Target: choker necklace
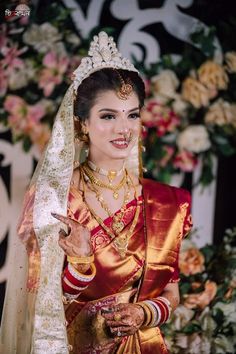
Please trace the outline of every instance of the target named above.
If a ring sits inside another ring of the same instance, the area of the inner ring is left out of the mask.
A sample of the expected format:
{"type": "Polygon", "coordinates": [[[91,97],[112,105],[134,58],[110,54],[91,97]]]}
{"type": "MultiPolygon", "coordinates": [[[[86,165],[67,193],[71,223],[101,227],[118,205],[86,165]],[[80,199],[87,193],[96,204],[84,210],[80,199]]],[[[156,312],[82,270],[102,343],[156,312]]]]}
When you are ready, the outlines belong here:
{"type": "Polygon", "coordinates": [[[111,183],[106,183],[102,181],[95,177],[95,176],[86,164],[85,164],[82,166],[81,167],[84,173],[87,177],[90,182],[91,183],[101,188],[103,188],[108,189],[113,191],[113,195],[114,199],[118,199],[119,197],[119,190],[125,185],[127,178],[126,173],[124,173],[124,175],[120,182],[116,185],[112,185],[111,183]]]}
{"type": "Polygon", "coordinates": [[[119,171],[111,170],[106,170],[102,168],[97,167],[92,161],[88,160],[87,159],[87,164],[90,169],[95,172],[96,172],[101,175],[106,176],[108,177],[109,183],[113,183],[111,182],[115,179],[113,178],[120,176],[124,171],[124,165],[119,171]]]}

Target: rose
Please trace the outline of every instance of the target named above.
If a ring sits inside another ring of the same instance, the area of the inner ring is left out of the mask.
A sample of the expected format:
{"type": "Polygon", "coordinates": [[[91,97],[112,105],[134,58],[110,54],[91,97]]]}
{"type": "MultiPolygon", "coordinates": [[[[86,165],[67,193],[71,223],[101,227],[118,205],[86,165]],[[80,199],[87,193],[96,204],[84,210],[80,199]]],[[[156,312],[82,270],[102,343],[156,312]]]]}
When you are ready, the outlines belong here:
{"type": "Polygon", "coordinates": [[[161,73],[153,77],[152,76],[151,83],[153,84],[153,88],[154,96],[156,95],[160,95],[168,98],[172,98],[175,97],[177,86],[178,88],[179,82],[179,81],[176,75],[172,70],[166,69],[167,70],[162,70],[161,73]]]}
{"type": "Polygon", "coordinates": [[[156,127],[157,134],[159,137],[165,135],[166,133],[173,132],[175,129],[180,123],[180,118],[168,107],[159,103],[156,99],[151,99],[147,101],[146,106],[143,110],[142,113],[142,123],[148,127],[156,127]]]}
{"type": "Polygon", "coordinates": [[[173,165],[175,168],[179,168],[181,170],[185,172],[192,172],[197,164],[197,160],[196,156],[192,153],[188,151],[182,150],[176,154],[173,161],[173,165]]]}
{"type": "Polygon", "coordinates": [[[177,146],[178,146],[180,150],[187,150],[191,152],[197,153],[208,150],[210,148],[211,144],[209,138],[208,133],[206,129],[203,125],[189,125],[184,131],[179,134],[177,141],[177,146]]]}
{"type": "Polygon", "coordinates": [[[192,104],[195,108],[199,108],[202,106],[208,106],[210,96],[209,91],[204,85],[194,78],[190,77],[188,77],[188,78],[184,80],[182,88],[182,95],[184,99],[192,104]]]}
{"type": "MultiPolygon", "coordinates": [[[[210,61],[208,61],[201,65],[198,71],[198,77],[200,82],[210,90],[223,90],[227,89],[228,83],[229,80],[226,72],[224,68],[219,64],[209,60],[210,61]]],[[[213,96],[211,94],[211,98],[215,96],[215,94],[213,94],[213,96]]]]}
{"type": "Polygon", "coordinates": [[[190,309],[197,308],[204,309],[214,298],[216,294],[217,290],[217,285],[215,282],[207,280],[205,284],[205,290],[199,293],[194,294],[184,295],[185,300],[184,301],[184,306],[185,306],[190,309]]]}
{"type": "Polygon", "coordinates": [[[178,115],[182,116],[186,116],[188,106],[187,102],[183,100],[179,94],[176,94],[175,100],[173,101],[172,106],[173,109],[178,115]]]}
{"type": "Polygon", "coordinates": [[[186,276],[203,272],[205,268],[204,265],[205,260],[203,255],[197,248],[193,248],[193,247],[186,250],[180,252],[179,260],[179,264],[180,272],[184,274],[186,276]]]}
{"type": "Polygon", "coordinates": [[[227,52],[225,55],[225,59],[227,66],[227,70],[231,73],[235,73],[236,71],[236,52],[234,51],[230,52],[227,52]]]}
{"type": "Polygon", "coordinates": [[[163,149],[164,155],[159,161],[159,163],[158,163],[160,167],[165,167],[172,157],[174,153],[174,148],[171,146],[167,145],[163,145],[163,149]]]}
{"type": "Polygon", "coordinates": [[[236,127],[236,105],[234,104],[230,104],[229,102],[225,101],[221,98],[218,99],[218,100],[211,105],[209,109],[204,118],[205,122],[208,124],[215,124],[220,126],[226,124],[231,124],[236,127]]]}

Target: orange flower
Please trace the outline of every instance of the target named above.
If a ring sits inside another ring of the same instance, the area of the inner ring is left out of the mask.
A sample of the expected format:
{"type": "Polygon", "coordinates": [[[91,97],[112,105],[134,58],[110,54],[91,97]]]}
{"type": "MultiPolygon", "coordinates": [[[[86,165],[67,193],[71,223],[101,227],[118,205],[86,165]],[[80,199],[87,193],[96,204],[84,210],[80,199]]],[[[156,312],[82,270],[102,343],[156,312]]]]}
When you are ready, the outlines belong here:
{"type": "Polygon", "coordinates": [[[199,293],[186,295],[185,296],[184,306],[185,306],[190,309],[197,308],[197,307],[201,309],[202,310],[213,300],[216,294],[217,290],[217,284],[214,282],[208,280],[205,284],[205,290],[199,293]]]}
{"type": "Polygon", "coordinates": [[[180,272],[187,276],[198,273],[202,272],[205,268],[204,267],[204,262],[205,260],[203,254],[196,248],[192,247],[180,253],[179,264],[180,272]]]}

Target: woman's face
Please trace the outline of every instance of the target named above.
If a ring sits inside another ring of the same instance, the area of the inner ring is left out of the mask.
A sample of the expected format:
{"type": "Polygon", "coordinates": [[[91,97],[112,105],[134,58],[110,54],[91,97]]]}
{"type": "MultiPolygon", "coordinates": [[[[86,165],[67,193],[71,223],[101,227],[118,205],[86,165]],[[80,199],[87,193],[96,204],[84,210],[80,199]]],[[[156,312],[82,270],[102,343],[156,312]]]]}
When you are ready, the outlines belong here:
{"type": "Polygon", "coordinates": [[[90,144],[89,147],[89,157],[94,162],[103,162],[109,166],[110,164],[115,162],[114,160],[120,160],[122,161],[127,158],[139,135],[140,129],[140,114],[139,101],[137,96],[134,92],[125,100],[121,100],[117,95],[115,91],[110,90],[99,94],[92,109],[91,109],[89,118],[85,124],[88,131],[90,144]]]}

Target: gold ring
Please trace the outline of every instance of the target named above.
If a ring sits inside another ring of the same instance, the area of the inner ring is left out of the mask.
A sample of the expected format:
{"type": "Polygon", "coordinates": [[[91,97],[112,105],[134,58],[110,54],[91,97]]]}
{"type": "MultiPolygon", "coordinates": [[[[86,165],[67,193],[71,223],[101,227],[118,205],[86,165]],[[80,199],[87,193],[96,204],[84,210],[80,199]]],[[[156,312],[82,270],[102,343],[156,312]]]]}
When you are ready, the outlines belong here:
{"type": "Polygon", "coordinates": [[[120,313],[116,313],[114,316],[114,321],[120,321],[122,317],[120,313]]]}

